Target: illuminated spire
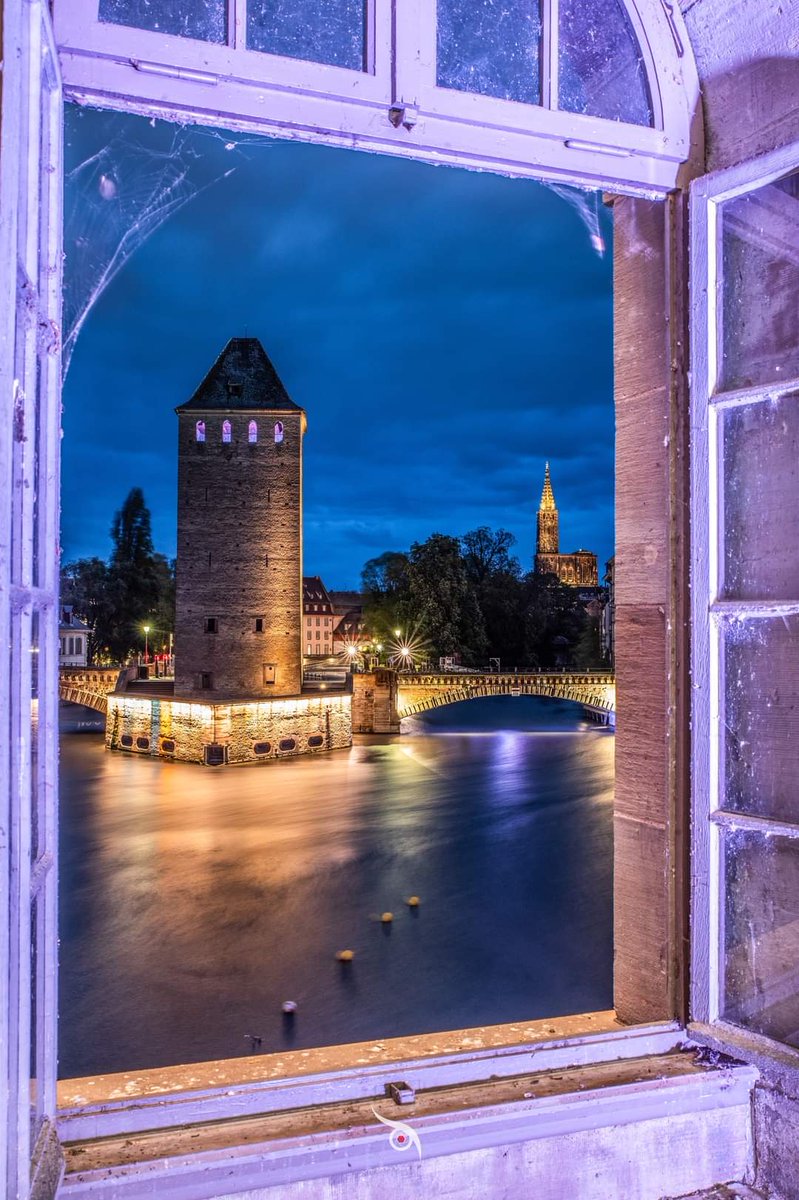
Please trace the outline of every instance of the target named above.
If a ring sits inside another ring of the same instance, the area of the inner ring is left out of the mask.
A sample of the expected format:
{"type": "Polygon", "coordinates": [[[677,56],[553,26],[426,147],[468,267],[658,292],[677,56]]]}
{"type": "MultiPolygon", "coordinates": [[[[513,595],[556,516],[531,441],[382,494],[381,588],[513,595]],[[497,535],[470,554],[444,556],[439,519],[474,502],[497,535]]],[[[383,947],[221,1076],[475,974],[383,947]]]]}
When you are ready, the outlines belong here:
{"type": "Polygon", "coordinates": [[[544,483],[539,511],[556,511],[556,506],[550,478],[549,463],[546,461],[544,483]]]}

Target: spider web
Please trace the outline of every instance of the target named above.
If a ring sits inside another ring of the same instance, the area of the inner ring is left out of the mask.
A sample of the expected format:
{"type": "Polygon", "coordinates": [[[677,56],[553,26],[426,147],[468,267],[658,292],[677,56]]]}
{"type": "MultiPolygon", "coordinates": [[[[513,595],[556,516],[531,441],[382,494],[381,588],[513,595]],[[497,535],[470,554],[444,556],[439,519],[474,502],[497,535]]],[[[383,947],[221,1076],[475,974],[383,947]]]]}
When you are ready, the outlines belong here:
{"type": "Polygon", "coordinates": [[[64,250],[66,262],[63,302],[63,372],[66,376],[77,339],[92,308],[137,249],[172,216],[203,191],[233,173],[235,166],[207,179],[207,167],[194,130],[178,127],[171,132],[171,140],[161,148],[146,145],[120,133],[65,174],[64,250]]]}
{"type": "MultiPolygon", "coordinates": [[[[261,137],[235,137],[218,130],[163,125],[169,132],[160,146],[146,144],[125,133],[117,133],[98,150],[84,158],[66,173],[64,243],[66,264],[63,301],[63,373],[66,377],[78,336],[94,306],[134,253],[168,220],[202,192],[229,177],[237,168],[217,169],[217,155],[208,155],[208,138],[228,152],[268,145],[261,137]]],[[[598,193],[548,182],[544,184],[574,209],[587,231],[593,249],[601,259],[605,254],[605,241],[601,230],[598,193]]]]}

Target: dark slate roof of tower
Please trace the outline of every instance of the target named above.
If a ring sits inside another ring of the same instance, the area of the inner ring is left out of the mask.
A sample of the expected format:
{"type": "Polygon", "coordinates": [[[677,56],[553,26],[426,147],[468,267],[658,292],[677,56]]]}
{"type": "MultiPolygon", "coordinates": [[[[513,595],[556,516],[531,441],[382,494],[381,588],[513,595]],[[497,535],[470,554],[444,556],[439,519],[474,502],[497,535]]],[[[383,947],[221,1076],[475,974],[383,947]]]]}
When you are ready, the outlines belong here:
{"type": "Polygon", "coordinates": [[[199,386],[187,402],[177,407],[176,412],[195,410],[234,410],[303,411],[290,398],[274,367],[257,338],[231,338],[199,386]]]}

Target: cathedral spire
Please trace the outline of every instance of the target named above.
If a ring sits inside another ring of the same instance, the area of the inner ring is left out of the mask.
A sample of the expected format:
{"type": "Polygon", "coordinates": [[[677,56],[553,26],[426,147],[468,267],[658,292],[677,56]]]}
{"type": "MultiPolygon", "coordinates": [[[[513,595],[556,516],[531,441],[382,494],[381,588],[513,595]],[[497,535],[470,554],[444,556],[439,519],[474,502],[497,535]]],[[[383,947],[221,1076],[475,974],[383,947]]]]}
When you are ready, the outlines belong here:
{"type": "Polygon", "coordinates": [[[544,483],[539,511],[556,511],[556,506],[551,483],[549,465],[548,460],[545,465],[545,472],[544,483]]]}

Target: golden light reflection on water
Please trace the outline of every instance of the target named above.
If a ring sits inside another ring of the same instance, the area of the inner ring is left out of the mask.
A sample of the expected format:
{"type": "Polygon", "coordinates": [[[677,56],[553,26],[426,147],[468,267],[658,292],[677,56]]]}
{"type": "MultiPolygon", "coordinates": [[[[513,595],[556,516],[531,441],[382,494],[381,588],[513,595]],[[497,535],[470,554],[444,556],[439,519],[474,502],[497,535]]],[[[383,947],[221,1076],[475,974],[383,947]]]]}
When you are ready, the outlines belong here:
{"type": "Polygon", "coordinates": [[[96,738],[84,735],[63,739],[62,1071],[69,1075],[246,1054],[248,1032],[263,1037],[262,1050],[345,1041],[601,1008],[610,1001],[612,736],[594,730],[536,735],[507,730],[488,735],[417,736],[362,740],[349,751],[221,772],[104,752],[96,738]],[[288,1027],[279,1008],[285,999],[297,1000],[299,1012],[288,1027]],[[334,961],[343,946],[357,950],[350,968],[334,961]],[[369,917],[386,910],[396,915],[388,931],[369,917]],[[415,915],[404,904],[409,894],[423,898],[415,915]]]}

